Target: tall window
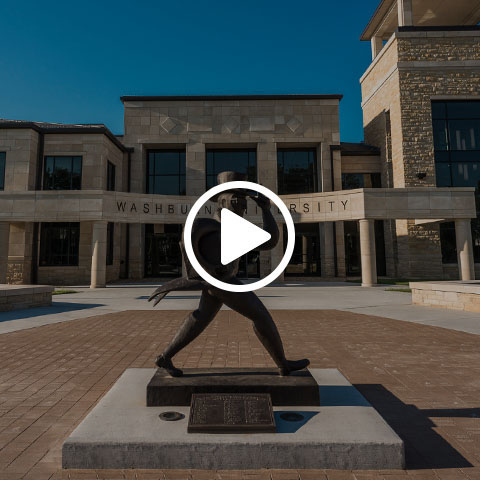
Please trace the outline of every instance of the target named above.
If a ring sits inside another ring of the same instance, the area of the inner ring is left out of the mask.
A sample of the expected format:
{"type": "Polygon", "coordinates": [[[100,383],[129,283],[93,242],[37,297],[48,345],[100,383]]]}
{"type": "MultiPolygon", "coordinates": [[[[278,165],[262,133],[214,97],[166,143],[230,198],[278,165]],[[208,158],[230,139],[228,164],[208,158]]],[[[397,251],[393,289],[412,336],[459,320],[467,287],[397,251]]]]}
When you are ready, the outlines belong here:
{"type": "Polygon", "coordinates": [[[224,171],[232,171],[245,174],[247,175],[247,180],[253,182],[257,182],[257,162],[255,149],[225,149],[217,150],[215,149],[206,151],[206,188],[209,189],[217,184],[217,175],[224,171]]]}
{"type": "Polygon", "coordinates": [[[0,190],[4,190],[5,184],[5,177],[6,159],[6,153],[4,152],[0,152],[0,190]]]}
{"type": "Polygon", "coordinates": [[[78,266],[80,227],[79,222],[67,222],[63,223],[41,223],[40,250],[40,258],[39,262],[40,266],[78,266]]]}
{"type": "Polygon", "coordinates": [[[278,189],[278,194],[312,193],[317,191],[316,149],[282,149],[278,150],[277,155],[278,189]]]}
{"type": "Polygon", "coordinates": [[[44,179],[43,190],[81,190],[82,157],[78,156],[46,156],[44,164],[44,179]]]}
{"type": "Polygon", "coordinates": [[[114,223],[110,222],[107,225],[107,244],[106,261],[106,265],[113,265],[114,251],[114,223]]]}
{"type": "Polygon", "coordinates": [[[186,163],[185,156],[185,151],[181,150],[152,150],[148,152],[147,161],[147,178],[146,185],[147,193],[151,194],[172,195],[186,195],[185,178],[186,163]]]}
{"type": "MultiPolygon", "coordinates": [[[[480,215],[480,101],[434,101],[432,107],[436,175],[437,187],[476,187],[477,215],[480,215]]],[[[441,223],[440,230],[443,263],[456,263],[456,248],[453,222],[441,223]]],[[[472,221],[472,231],[475,262],[480,262],[480,217],[472,221]]]]}
{"type": "Polygon", "coordinates": [[[107,161],[107,191],[115,191],[116,171],[116,166],[112,163],[109,161],[107,161]]]}

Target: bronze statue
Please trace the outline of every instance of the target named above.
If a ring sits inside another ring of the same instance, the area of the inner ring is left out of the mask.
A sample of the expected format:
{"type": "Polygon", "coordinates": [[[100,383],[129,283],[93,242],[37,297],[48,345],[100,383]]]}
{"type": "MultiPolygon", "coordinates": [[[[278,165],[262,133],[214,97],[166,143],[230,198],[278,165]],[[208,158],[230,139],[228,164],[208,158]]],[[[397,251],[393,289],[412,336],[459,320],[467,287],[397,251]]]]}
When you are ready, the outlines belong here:
{"type": "MultiPolygon", "coordinates": [[[[184,372],[173,365],[172,358],[204,331],[224,304],[252,321],[255,333],[278,367],[281,375],[288,375],[294,371],[302,369],[309,365],[309,359],[293,361],[286,359],[280,334],[270,314],[261,301],[253,292],[238,293],[221,290],[205,282],[195,271],[188,260],[182,240],[180,245],[188,276],[171,281],[156,289],[148,301],[155,299],[154,307],[169,291],[182,290],[201,290],[202,294],[198,308],[187,316],[183,324],[163,353],[157,357],[156,364],[159,368],[163,368],[173,377],[182,376],[184,372]]],[[[263,229],[272,235],[270,240],[260,246],[258,250],[269,250],[275,247],[279,239],[279,231],[270,209],[270,200],[262,195],[241,189],[224,192],[211,199],[218,202],[218,207],[212,219],[195,219],[192,230],[192,245],[198,261],[208,273],[222,281],[233,284],[242,284],[236,276],[239,268],[239,259],[223,266],[220,260],[221,234],[220,213],[224,207],[243,217],[247,207],[247,197],[251,197],[262,210],[263,229]]],[[[223,172],[218,175],[218,183],[246,180],[246,176],[235,172],[223,172]]]]}

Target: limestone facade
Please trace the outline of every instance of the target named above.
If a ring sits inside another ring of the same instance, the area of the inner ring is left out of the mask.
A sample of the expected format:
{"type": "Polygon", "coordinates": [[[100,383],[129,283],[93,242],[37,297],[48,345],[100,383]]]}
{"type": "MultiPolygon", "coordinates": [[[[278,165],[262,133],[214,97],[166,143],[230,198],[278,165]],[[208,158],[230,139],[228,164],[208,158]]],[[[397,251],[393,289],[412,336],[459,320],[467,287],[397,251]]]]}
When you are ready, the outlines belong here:
{"type": "MultiPolygon", "coordinates": [[[[432,100],[480,100],[480,31],[476,29],[440,29],[404,28],[400,27],[389,38],[361,79],[365,141],[381,149],[382,178],[386,187],[415,187],[436,185],[432,115],[432,100]]],[[[395,276],[406,278],[422,278],[427,270],[431,278],[458,278],[458,271],[450,265],[442,263],[439,229],[439,223],[417,225],[411,221],[402,220],[391,224],[386,236],[387,249],[395,252],[394,271],[395,276]]],[[[476,265],[476,272],[480,274],[480,265],[476,265]]]]}

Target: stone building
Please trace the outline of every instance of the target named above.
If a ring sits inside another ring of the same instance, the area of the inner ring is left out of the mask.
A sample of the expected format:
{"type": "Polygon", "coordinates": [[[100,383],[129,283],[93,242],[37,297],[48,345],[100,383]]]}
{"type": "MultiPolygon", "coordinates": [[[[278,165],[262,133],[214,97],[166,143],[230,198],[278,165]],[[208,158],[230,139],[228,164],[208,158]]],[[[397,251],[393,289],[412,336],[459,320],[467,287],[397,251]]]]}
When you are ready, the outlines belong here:
{"type": "MultiPolygon", "coordinates": [[[[196,199],[215,183],[217,172],[237,169],[280,195],[289,208],[296,225],[295,251],[284,277],[305,279],[361,277],[364,285],[375,284],[378,276],[418,278],[474,278],[474,255],[480,269],[480,234],[477,226],[474,193],[480,179],[480,101],[480,42],[480,2],[459,0],[453,9],[432,0],[383,0],[361,37],[372,42],[373,61],[361,80],[364,116],[365,144],[340,143],[339,112],[340,95],[124,96],[124,136],[115,136],[103,125],[69,125],[0,120],[0,282],[23,283],[84,284],[98,287],[119,279],[161,278],[182,275],[182,263],[178,243],[187,213],[196,199]]],[[[285,245],[282,240],[273,252],[250,252],[241,262],[241,277],[265,277],[279,262],[285,245]]],[[[206,205],[203,214],[209,215],[213,205],[206,205]]]]}
{"type": "MultiPolygon", "coordinates": [[[[480,26],[480,2],[476,0],[459,0],[454,2],[430,0],[383,0],[362,34],[361,40],[372,42],[372,62],[361,79],[365,142],[376,146],[381,150],[382,186],[392,188],[436,186],[441,187],[471,186],[479,189],[480,175],[480,26]]],[[[386,249],[393,252],[393,261],[387,263],[387,274],[397,277],[457,278],[455,242],[455,228],[449,221],[420,224],[410,221],[402,220],[388,223],[385,233],[386,249]]],[[[478,276],[480,264],[480,224],[473,221],[474,253],[478,276]]]]}

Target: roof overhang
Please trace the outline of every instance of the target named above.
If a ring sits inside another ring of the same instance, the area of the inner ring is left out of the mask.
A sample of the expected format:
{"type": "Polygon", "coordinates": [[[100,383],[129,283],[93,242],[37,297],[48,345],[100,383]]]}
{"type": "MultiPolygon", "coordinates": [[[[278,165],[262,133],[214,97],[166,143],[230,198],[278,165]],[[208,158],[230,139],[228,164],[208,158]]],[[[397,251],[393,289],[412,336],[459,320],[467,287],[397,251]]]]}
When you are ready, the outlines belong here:
{"type": "Polygon", "coordinates": [[[109,138],[113,144],[117,146],[122,152],[132,152],[133,148],[126,147],[105,125],[97,124],[88,125],[88,124],[71,125],[53,124],[25,121],[4,121],[0,122],[0,129],[30,129],[43,134],[102,134],[109,138]]]}
{"type": "MultiPolygon", "coordinates": [[[[450,0],[412,0],[413,17],[414,27],[421,27],[456,26],[466,26],[477,25],[480,21],[480,0],[456,0],[453,2],[450,0]]],[[[373,15],[362,34],[360,38],[363,41],[369,41],[372,37],[377,36],[387,40],[398,27],[398,13],[397,0],[382,0],[373,15]]]]}

